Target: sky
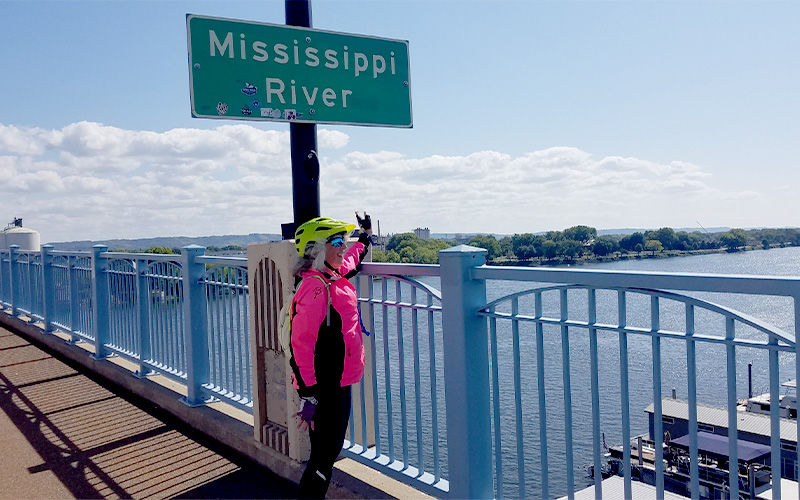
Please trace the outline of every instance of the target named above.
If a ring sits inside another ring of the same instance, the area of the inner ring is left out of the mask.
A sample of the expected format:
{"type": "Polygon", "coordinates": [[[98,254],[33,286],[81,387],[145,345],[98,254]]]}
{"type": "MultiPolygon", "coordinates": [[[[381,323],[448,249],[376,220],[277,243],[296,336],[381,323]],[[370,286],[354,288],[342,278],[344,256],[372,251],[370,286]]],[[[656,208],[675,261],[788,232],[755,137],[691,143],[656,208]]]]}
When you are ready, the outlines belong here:
{"type": "MultiPolygon", "coordinates": [[[[318,124],[321,215],[348,220],[364,209],[380,221],[382,233],[399,233],[426,226],[434,233],[478,232],[504,234],[559,230],[580,224],[598,228],[797,227],[800,210],[799,101],[800,1],[651,0],[609,1],[465,0],[312,0],[313,26],[318,29],[409,41],[413,129],[318,124]]],[[[86,1],[0,0],[0,228],[17,216],[41,234],[42,242],[281,232],[281,223],[293,221],[289,124],[191,117],[186,14],[284,24],[284,1],[86,1]]]]}

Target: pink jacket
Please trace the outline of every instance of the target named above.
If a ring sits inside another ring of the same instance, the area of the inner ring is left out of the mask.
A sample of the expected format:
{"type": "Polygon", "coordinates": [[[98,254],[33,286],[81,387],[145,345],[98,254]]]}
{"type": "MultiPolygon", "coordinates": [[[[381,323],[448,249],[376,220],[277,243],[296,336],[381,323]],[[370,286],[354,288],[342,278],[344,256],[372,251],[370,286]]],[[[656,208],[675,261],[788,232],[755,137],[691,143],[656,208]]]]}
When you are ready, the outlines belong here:
{"type": "Polygon", "coordinates": [[[357,273],[357,267],[366,254],[366,245],[360,240],[350,247],[344,256],[343,266],[335,272],[325,273],[312,269],[306,272],[294,298],[295,303],[293,313],[291,343],[292,355],[290,361],[293,373],[293,384],[301,396],[315,396],[322,387],[343,387],[357,383],[363,377],[365,356],[355,287],[345,278],[357,273]],[[331,295],[331,303],[328,326],[326,319],[328,312],[328,293],[325,286],[319,279],[311,277],[312,273],[321,277],[329,284],[328,289],[331,295]]]}

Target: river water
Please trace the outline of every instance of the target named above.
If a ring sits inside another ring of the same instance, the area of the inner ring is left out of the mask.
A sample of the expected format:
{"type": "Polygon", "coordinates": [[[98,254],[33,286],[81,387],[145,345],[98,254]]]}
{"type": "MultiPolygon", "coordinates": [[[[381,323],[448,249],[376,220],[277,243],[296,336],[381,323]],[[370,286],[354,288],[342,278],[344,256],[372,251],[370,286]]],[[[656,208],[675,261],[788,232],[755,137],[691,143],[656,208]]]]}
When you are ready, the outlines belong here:
{"type": "MultiPolygon", "coordinates": [[[[539,426],[540,419],[534,326],[529,324],[520,325],[519,338],[523,452],[524,458],[524,493],[520,489],[518,478],[517,426],[515,404],[513,338],[509,322],[497,322],[500,425],[492,433],[500,432],[503,471],[501,495],[506,498],[539,498],[541,493],[541,474],[539,426]]],[[[727,254],[721,253],[659,259],[643,259],[583,265],[577,268],[697,273],[800,276],[800,248],[784,248],[727,254]]],[[[544,339],[546,422],[550,497],[566,495],[564,383],[562,372],[562,337],[560,327],[544,326],[544,339]]],[[[589,485],[584,468],[592,462],[591,386],[588,330],[571,327],[569,333],[570,388],[575,480],[577,489],[589,485]]],[[[619,337],[618,333],[599,331],[598,342],[601,429],[609,446],[621,443],[619,337]]],[[[646,335],[628,335],[631,435],[646,434],[648,422],[644,409],[653,402],[652,340],[646,335]]],[[[790,299],[733,294],[686,293],[691,295],[756,317],[791,335],[794,331],[793,305],[790,299]]],[[[697,342],[697,389],[699,402],[721,406],[726,404],[726,355],[724,345],[697,342]]],[[[677,398],[688,398],[685,341],[662,340],[662,393],[667,398],[674,388],[677,398]]],[[[747,364],[753,363],[753,393],[767,392],[768,384],[767,354],[764,350],[737,348],[737,398],[746,398],[748,389],[747,364]]],[[[628,298],[628,325],[650,328],[649,299],[628,298]]],[[[675,303],[661,305],[661,329],[684,331],[684,309],[675,303]]],[[[597,292],[598,322],[615,324],[617,307],[615,293],[597,292]]],[[[490,280],[487,284],[488,300],[536,287],[535,283],[506,282],[490,280]]],[[[720,317],[698,311],[695,326],[697,332],[724,336],[725,326],[720,317]]],[[[781,382],[793,377],[794,357],[780,353],[781,382]]],[[[570,298],[571,319],[575,309],[576,320],[585,314],[586,293],[570,298]]],[[[545,316],[558,317],[557,294],[545,301],[545,316]]],[[[765,338],[763,333],[742,331],[737,328],[737,337],[765,338]]],[[[443,391],[440,385],[440,426],[445,426],[443,391]]],[[[422,360],[422,386],[429,382],[422,360]]],[[[425,278],[420,280],[438,288],[438,280],[425,278]]],[[[532,305],[521,302],[519,310],[532,309],[532,305]]],[[[424,430],[422,442],[430,441],[430,434],[424,430]]],[[[427,422],[431,415],[423,410],[422,419],[427,422]]],[[[443,444],[446,436],[442,430],[439,439],[443,444]]],[[[446,454],[439,459],[446,464],[446,454]]]]}
{"type": "MultiPolygon", "coordinates": [[[[788,276],[800,274],[800,247],[732,253],[720,253],[661,259],[644,259],[585,265],[579,268],[593,269],[788,276]]],[[[570,329],[571,387],[576,487],[591,484],[582,469],[591,462],[591,403],[588,335],[584,329],[570,329]]],[[[558,496],[566,493],[566,472],[563,461],[564,439],[564,401],[560,359],[561,349],[560,331],[545,331],[546,386],[548,441],[551,495],[558,496]]],[[[540,490],[538,399],[535,372],[535,347],[530,334],[520,333],[520,343],[523,370],[523,436],[525,446],[526,492],[526,496],[538,497],[540,490]]],[[[622,442],[620,414],[619,336],[615,333],[599,332],[598,337],[600,385],[601,429],[609,446],[622,442]]],[[[647,433],[647,416],[643,411],[653,400],[652,377],[652,342],[649,336],[628,335],[631,435],[647,433]]],[[[692,296],[713,302],[756,317],[790,334],[794,332],[793,301],[785,298],[733,294],[687,293],[692,296]]],[[[716,344],[697,343],[697,388],[699,401],[717,406],[726,406],[726,356],[724,347],[716,344]]],[[[674,388],[678,398],[688,398],[685,342],[663,340],[662,345],[662,393],[666,398],[674,388]]],[[[737,350],[737,396],[741,399],[748,395],[747,364],[753,363],[753,393],[767,392],[768,384],[767,351],[741,348],[737,350]]],[[[501,409],[504,456],[504,495],[512,499],[519,496],[516,460],[516,443],[514,439],[513,413],[501,409]]],[[[661,314],[662,328],[682,332],[685,324],[683,308],[676,306],[672,309],[663,304],[661,314]]],[[[718,316],[697,313],[695,331],[724,336],[725,326],[718,316]]],[[[649,327],[649,304],[644,300],[639,308],[633,307],[630,298],[628,320],[630,325],[649,327]]],[[[782,381],[793,377],[794,357],[781,353],[779,360],[782,381]]],[[[501,297],[520,285],[495,283],[487,293],[501,297]]],[[[513,374],[508,362],[499,361],[501,382],[513,374]]],[[[607,315],[616,319],[616,299],[606,296],[607,315]]],[[[514,391],[501,391],[500,399],[506,409],[514,391]]],[[[602,321],[604,299],[598,293],[598,321],[602,321]]],[[[737,336],[765,338],[757,332],[737,331],[737,336]]]]}

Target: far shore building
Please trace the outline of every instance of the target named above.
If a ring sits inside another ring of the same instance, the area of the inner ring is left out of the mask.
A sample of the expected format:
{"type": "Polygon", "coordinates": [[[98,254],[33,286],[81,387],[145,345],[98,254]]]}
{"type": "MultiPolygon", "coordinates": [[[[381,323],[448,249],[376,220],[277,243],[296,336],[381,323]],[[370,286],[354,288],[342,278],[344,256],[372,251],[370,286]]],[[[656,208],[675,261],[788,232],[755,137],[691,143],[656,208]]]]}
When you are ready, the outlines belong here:
{"type": "Polygon", "coordinates": [[[427,228],[418,228],[414,229],[414,234],[418,237],[422,239],[426,240],[430,239],[430,229],[426,227],[427,228]]]}

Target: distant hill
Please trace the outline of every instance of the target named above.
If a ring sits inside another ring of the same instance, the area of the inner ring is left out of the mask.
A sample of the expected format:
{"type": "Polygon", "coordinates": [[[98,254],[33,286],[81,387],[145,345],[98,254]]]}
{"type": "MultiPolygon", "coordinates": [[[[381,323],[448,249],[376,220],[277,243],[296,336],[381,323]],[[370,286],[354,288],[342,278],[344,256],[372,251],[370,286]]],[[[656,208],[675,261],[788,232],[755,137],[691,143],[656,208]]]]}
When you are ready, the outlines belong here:
{"type": "MultiPolygon", "coordinates": [[[[616,229],[597,229],[598,236],[607,235],[628,235],[637,232],[643,233],[649,230],[655,230],[660,228],[620,228],[616,229]]],[[[725,232],[729,231],[732,228],[726,227],[710,227],[705,229],[701,228],[673,228],[675,232],[684,231],[690,233],[694,231],[698,231],[711,234],[725,232]]],[[[486,233],[462,232],[464,233],[431,233],[431,238],[447,240],[456,239],[456,234],[468,239],[478,234],[488,234],[486,233]]],[[[492,233],[491,235],[500,240],[503,236],[514,236],[511,234],[506,234],[492,233]]],[[[546,231],[531,233],[533,234],[544,235],[546,231]]]]}
{"type": "MultiPolygon", "coordinates": [[[[643,233],[649,230],[656,230],[661,228],[619,228],[617,229],[597,229],[598,235],[628,235],[637,232],[643,233]]],[[[693,228],[672,228],[676,232],[684,231],[690,233],[694,231],[698,231],[711,234],[725,232],[729,231],[732,228],[726,227],[712,227],[704,228],[695,227],[693,228]]]]}
{"type": "Polygon", "coordinates": [[[188,237],[184,236],[131,239],[118,239],[94,241],[50,242],[55,250],[68,251],[86,251],[99,244],[107,246],[111,250],[124,250],[128,251],[143,250],[153,247],[179,248],[193,244],[208,247],[224,247],[232,245],[244,247],[251,243],[267,241],[281,241],[281,235],[271,234],[252,233],[248,235],[228,235],[188,237]]]}

